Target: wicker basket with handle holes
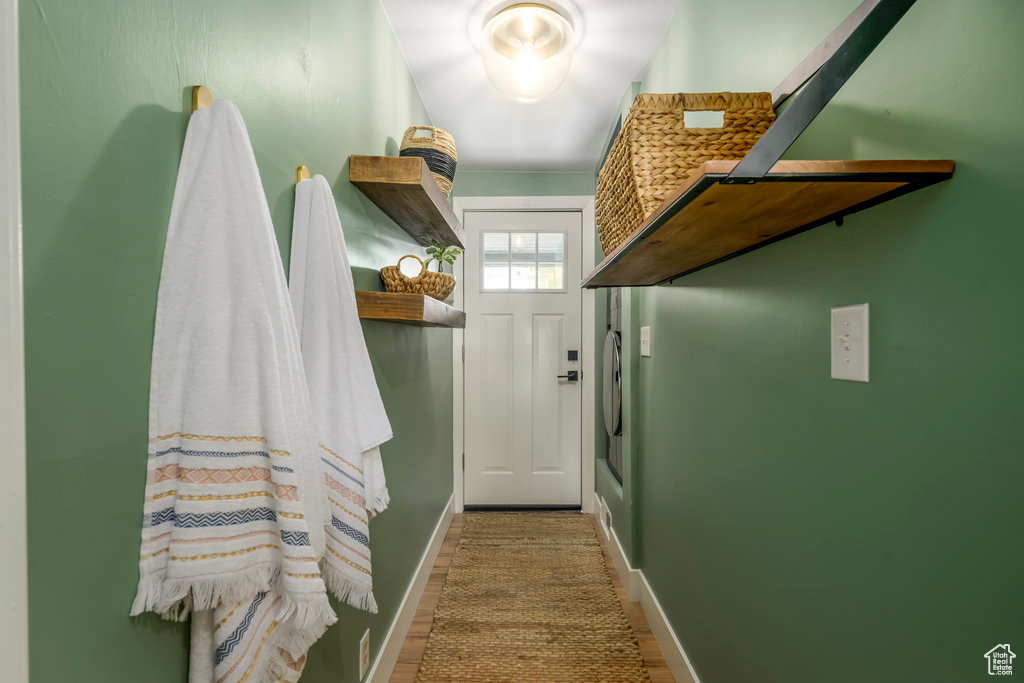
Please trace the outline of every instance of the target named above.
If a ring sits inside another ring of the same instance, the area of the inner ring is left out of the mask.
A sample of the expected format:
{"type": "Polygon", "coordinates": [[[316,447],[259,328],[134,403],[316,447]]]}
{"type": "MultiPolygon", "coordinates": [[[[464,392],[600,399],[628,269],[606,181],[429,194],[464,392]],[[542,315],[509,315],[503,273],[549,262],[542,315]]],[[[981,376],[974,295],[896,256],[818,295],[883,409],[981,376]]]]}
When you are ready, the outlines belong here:
{"type": "Polygon", "coordinates": [[[401,257],[396,265],[384,267],[380,271],[381,279],[387,291],[395,293],[409,293],[424,294],[440,301],[447,299],[453,292],[457,281],[453,275],[428,270],[420,258],[412,254],[401,257]],[[409,258],[415,259],[420,262],[421,269],[420,273],[414,277],[407,276],[400,271],[401,262],[409,258]]]}
{"type": "Polygon", "coordinates": [[[405,131],[400,147],[399,156],[417,156],[423,158],[440,188],[447,197],[450,193],[457,165],[457,158],[454,138],[447,132],[439,128],[427,126],[412,126],[405,131]]]}
{"type": "Polygon", "coordinates": [[[595,203],[596,225],[604,254],[608,255],[645,221],[674,189],[684,182],[700,165],[709,160],[738,160],[744,156],[775,120],[770,93],[712,93],[640,94],[635,99],[611,148],[599,175],[595,203]],[[687,128],[684,121],[685,111],[723,111],[723,126],[718,128],[687,128]]]}

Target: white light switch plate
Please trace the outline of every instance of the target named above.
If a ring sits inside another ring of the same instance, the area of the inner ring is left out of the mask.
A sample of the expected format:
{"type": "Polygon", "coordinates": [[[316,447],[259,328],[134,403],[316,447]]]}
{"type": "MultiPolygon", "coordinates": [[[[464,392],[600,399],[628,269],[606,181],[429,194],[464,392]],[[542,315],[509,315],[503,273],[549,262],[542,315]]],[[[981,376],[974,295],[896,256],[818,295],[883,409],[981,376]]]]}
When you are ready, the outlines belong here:
{"type": "Polygon", "coordinates": [[[644,326],[640,328],[640,355],[644,357],[651,357],[651,328],[648,326],[644,326]]]}
{"type": "Polygon", "coordinates": [[[865,382],[869,382],[869,304],[831,308],[831,375],[833,379],[865,382]]]}

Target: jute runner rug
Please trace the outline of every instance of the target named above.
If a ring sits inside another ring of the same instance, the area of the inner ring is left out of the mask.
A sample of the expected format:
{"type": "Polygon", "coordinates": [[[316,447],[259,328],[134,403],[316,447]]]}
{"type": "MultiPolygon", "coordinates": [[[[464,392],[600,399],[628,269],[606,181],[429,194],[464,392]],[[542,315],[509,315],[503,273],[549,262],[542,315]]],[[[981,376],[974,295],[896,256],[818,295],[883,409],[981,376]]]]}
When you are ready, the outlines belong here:
{"type": "Polygon", "coordinates": [[[567,514],[517,514],[486,513],[468,515],[437,606],[417,681],[424,683],[443,681],[511,681],[535,683],[561,681],[584,681],[645,682],[650,680],[635,638],[613,588],[594,527],[586,516],[567,514]]]}

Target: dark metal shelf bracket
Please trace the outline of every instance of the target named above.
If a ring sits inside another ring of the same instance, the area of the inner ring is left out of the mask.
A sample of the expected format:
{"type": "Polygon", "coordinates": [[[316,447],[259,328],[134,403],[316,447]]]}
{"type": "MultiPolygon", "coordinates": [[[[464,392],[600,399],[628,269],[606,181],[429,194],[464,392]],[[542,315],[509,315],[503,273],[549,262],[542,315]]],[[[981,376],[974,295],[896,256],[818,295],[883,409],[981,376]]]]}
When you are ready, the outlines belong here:
{"type": "Polygon", "coordinates": [[[776,108],[788,100],[792,101],[727,177],[720,181],[725,184],[752,184],[762,179],[911,7],[916,0],[865,0],[773,91],[773,103],[776,108]]]}

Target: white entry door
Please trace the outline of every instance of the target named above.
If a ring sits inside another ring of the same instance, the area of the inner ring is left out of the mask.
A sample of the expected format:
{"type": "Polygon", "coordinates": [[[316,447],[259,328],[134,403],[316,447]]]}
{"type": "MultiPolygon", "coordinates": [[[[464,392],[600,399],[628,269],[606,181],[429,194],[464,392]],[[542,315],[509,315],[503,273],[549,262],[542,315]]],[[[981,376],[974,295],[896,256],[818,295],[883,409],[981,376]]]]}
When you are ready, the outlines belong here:
{"type": "Polygon", "coordinates": [[[575,506],[581,504],[581,383],[566,376],[581,371],[581,215],[578,211],[552,212],[466,211],[467,252],[464,258],[465,306],[468,314],[465,335],[465,451],[464,498],[465,505],[506,505],[575,506]]]}

